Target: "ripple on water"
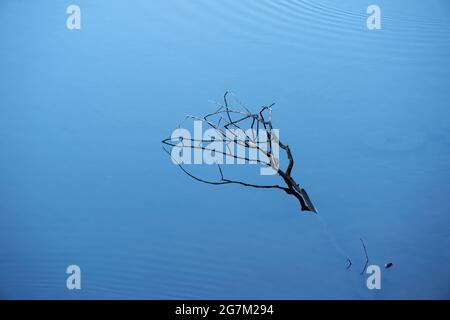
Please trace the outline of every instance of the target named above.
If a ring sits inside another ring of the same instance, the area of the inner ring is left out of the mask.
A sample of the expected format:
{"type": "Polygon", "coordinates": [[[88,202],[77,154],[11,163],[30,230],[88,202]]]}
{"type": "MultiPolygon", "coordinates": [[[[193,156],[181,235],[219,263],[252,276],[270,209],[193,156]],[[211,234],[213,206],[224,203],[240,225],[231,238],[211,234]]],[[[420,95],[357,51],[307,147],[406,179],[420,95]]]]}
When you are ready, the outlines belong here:
{"type": "Polygon", "coordinates": [[[363,144],[370,149],[382,152],[399,153],[419,150],[424,147],[426,142],[424,134],[417,130],[405,128],[403,129],[386,127],[375,131],[369,131],[360,138],[364,139],[363,144]]]}
{"type": "Polygon", "coordinates": [[[450,30],[450,24],[446,21],[420,17],[420,13],[415,16],[401,16],[396,12],[382,13],[383,29],[379,32],[369,32],[366,27],[367,16],[364,6],[354,4],[354,9],[343,9],[331,6],[319,1],[277,0],[241,1],[225,0],[213,4],[208,1],[197,1],[192,4],[180,7],[181,12],[177,16],[178,23],[187,28],[192,27],[187,21],[194,20],[194,34],[207,36],[203,37],[197,37],[192,41],[200,41],[211,40],[218,36],[222,41],[238,40],[254,43],[269,43],[273,45],[280,45],[284,44],[301,47],[307,47],[324,55],[329,54],[329,46],[324,46],[327,40],[340,44],[336,49],[343,48],[347,59],[353,56],[363,56],[370,50],[386,58],[401,60],[407,59],[412,62],[425,58],[429,59],[435,57],[441,59],[446,57],[441,50],[450,48],[450,38],[447,34],[450,30]]]}

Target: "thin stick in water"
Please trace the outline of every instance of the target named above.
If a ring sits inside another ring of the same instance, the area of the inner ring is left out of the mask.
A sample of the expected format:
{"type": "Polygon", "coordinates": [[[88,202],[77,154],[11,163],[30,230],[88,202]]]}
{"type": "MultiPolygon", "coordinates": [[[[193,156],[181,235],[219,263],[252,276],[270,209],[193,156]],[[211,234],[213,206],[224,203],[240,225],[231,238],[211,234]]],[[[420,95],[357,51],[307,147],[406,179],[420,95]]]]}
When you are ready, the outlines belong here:
{"type": "Polygon", "coordinates": [[[369,262],[369,259],[366,247],[364,242],[362,238],[360,238],[360,240],[362,244],[364,251],[366,259],[366,261],[363,269],[361,273],[360,272],[361,276],[365,271],[369,262]]]}

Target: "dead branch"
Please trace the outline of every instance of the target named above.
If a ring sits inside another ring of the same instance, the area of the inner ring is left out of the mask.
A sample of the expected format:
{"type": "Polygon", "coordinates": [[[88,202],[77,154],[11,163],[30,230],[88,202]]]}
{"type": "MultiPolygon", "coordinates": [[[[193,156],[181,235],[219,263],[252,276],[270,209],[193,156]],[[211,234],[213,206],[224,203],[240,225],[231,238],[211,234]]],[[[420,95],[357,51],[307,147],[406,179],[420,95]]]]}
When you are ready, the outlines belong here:
{"type": "MultiPolygon", "coordinates": [[[[236,184],[248,187],[270,189],[278,189],[282,190],[289,195],[296,197],[300,204],[302,211],[309,211],[317,213],[317,211],[304,188],[300,187],[291,175],[294,165],[294,161],[292,153],[288,145],[283,144],[272,128],[272,108],[273,104],[263,107],[258,114],[253,114],[245,107],[241,110],[230,106],[228,99],[228,95],[233,94],[227,91],[223,96],[224,102],[216,111],[203,117],[187,116],[186,119],[196,120],[202,122],[215,131],[220,138],[216,139],[198,139],[192,138],[184,139],[174,142],[171,137],[162,140],[163,144],[172,148],[179,147],[181,142],[182,148],[196,149],[204,151],[209,151],[229,157],[233,159],[247,161],[255,162],[263,166],[270,167],[281,177],[286,186],[272,185],[260,185],[224,178],[222,170],[219,164],[217,164],[218,170],[220,175],[220,179],[216,181],[211,181],[200,178],[194,175],[185,169],[182,163],[175,162],[185,174],[194,179],[200,182],[213,185],[236,184]],[[261,154],[267,158],[263,160],[245,156],[237,155],[230,149],[230,145],[235,144],[248,150],[254,150],[257,154],[261,154]],[[283,170],[280,165],[280,160],[274,152],[274,142],[285,152],[288,162],[287,168],[283,170]],[[224,142],[226,146],[226,151],[212,149],[204,145],[213,142],[224,142]],[[252,134],[249,134],[241,127],[246,121],[251,121],[250,130],[252,134]],[[245,138],[239,136],[231,129],[239,129],[244,133],[245,138]],[[260,132],[263,127],[264,137],[260,137],[260,132]],[[262,148],[265,144],[268,148],[262,148]]],[[[173,158],[170,151],[163,147],[164,150],[173,158]]]]}

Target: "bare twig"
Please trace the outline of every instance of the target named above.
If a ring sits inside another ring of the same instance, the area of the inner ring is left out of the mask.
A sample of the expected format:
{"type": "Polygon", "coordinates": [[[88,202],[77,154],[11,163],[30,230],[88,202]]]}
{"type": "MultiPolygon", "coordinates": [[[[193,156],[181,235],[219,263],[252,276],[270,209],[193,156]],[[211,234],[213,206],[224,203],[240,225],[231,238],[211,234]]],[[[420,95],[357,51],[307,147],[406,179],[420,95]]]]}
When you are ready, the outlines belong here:
{"type": "Polygon", "coordinates": [[[348,265],[346,269],[348,270],[348,268],[349,270],[352,265],[352,260],[351,262],[350,258],[347,257],[348,265]]]}
{"type": "MultiPolygon", "coordinates": [[[[221,180],[217,181],[209,181],[199,178],[192,174],[188,171],[179,163],[177,163],[177,164],[182,171],[189,176],[194,179],[200,182],[213,185],[235,184],[239,184],[244,186],[258,188],[275,188],[283,190],[287,189],[278,185],[258,185],[246,183],[244,182],[231,180],[223,178],[223,174],[221,169],[219,165],[218,168],[221,176],[221,180]]],[[[163,146],[163,150],[171,156],[170,152],[166,149],[163,146]]],[[[172,158],[174,161],[176,160],[172,158]]]]}
{"type": "Polygon", "coordinates": [[[366,247],[364,242],[362,238],[360,238],[360,240],[362,244],[364,251],[366,259],[364,267],[360,274],[362,275],[365,271],[369,262],[369,259],[366,247]]]}

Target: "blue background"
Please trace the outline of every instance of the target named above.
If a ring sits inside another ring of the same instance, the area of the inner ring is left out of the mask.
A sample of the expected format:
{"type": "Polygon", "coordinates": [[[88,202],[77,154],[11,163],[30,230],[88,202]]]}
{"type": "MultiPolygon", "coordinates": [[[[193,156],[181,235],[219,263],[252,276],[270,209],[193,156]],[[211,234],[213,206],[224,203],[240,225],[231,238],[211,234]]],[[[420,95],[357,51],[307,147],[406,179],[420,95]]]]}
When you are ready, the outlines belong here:
{"type": "Polygon", "coordinates": [[[75,1],[81,8],[81,30],[66,29],[68,1],[0,1],[0,298],[361,298],[450,298],[450,219],[449,210],[450,136],[448,79],[450,75],[450,3],[445,0],[415,1],[377,1],[382,13],[382,30],[368,30],[366,25],[368,1],[283,0],[75,1]],[[273,122],[291,148],[297,161],[293,175],[305,187],[321,214],[300,213],[297,200],[278,191],[248,189],[237,186],[212,187],[187,178],[172,163],[159,144],[186,114],[203,114],[213,110],[208,100],[220,101],[225,90],[232,90],[255,112],[262,105],[277,102],[273,122]],[[366,275],[359,275],[365,260],[359,238],[365,239],[371,264],[395,263],[393,269],[382,269],[382,290],[369,291],[366,286],[366,275]],[[69,291],[66,287],[66,267],[72,263],[82,267],[82,290],[69,291]],[[348,272],[343,251],[352,258],[354,265],[348,272]]]}

